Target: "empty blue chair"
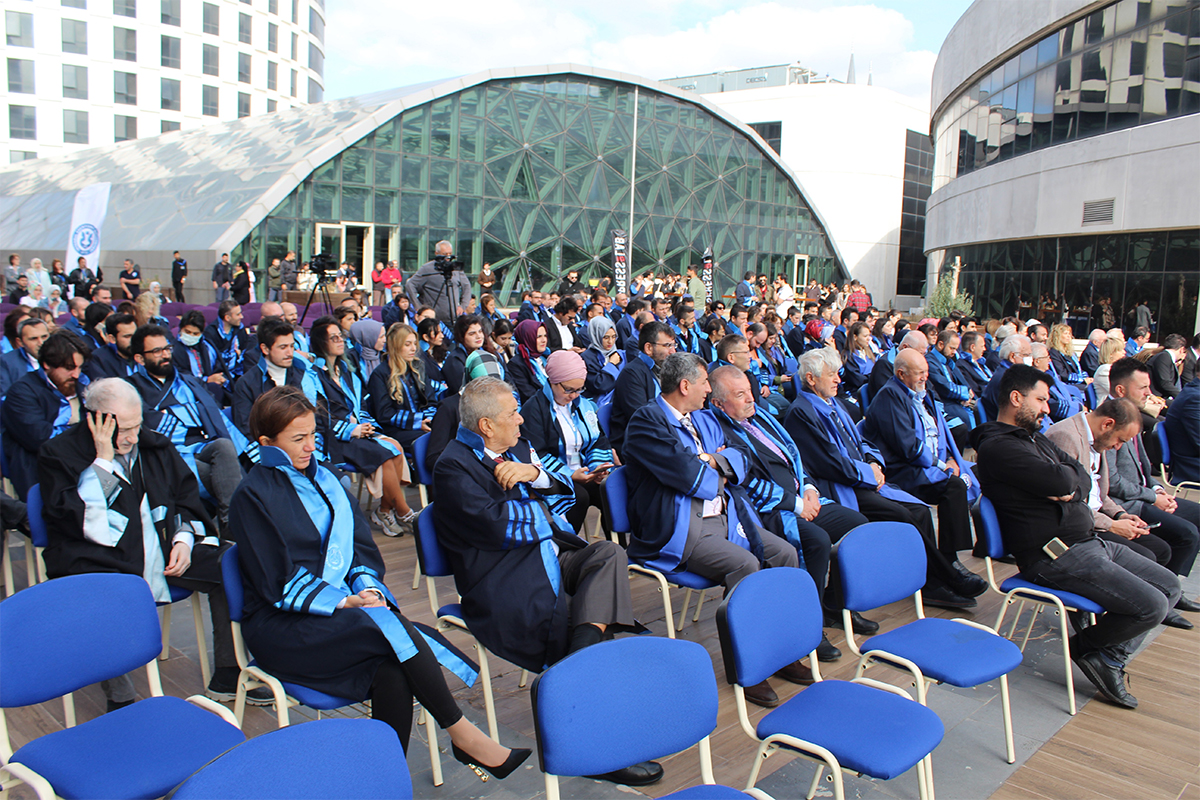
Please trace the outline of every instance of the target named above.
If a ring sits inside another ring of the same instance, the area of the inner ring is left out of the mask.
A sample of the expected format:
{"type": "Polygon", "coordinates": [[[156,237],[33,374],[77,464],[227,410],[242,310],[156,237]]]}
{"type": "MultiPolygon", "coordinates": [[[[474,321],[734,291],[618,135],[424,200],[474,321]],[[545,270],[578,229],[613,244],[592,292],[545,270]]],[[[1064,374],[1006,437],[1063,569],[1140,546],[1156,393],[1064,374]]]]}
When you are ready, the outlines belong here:
{"type": "Polygon", "coordinates": [[[408,800],[413,797],[411,782],[404,753],[394,732],[386,723],[368,719],[327,719],[260,735],[224,753],[191,776],[168,795],[169,800],[339,800],[351,796],[359,800],[408,800]]]}
{"type": "MultiPolygon", "coordinates": [[[[531,692],[535,731],[548,800],[559,800],[559,776],[601,775],[633,764],[664,757],[698,745],[702,785],[670,794],[664,798],[745,798],[748,794],[715,784],[709,738],[718,720],[718,692],[708,651],[697,643],[658,637],[644,636],[603,642],[565,657],[535,679],[531,692]]],[[[767,797],[756,789],[753,796],[767,797]]]]}
{"type": "Polygon", "coordinates": [[[602,430],[607,437],[610,433],[610,427],[612,411],[611,397],[608,402],[602,402],[597,404],[597,420],[602,430]]]}
{"type": "MultiPolygon", "coordinates": [[[[422,509],[430,504],[427,487],[433,486],[433,477],[427,468],[426,463],[430,434],[425,434],[413,442],[412,452],[422,509]]],[[[421,568],[419,558],[414,566],[413,582],[412,587],[414,591],[420,588],[421,568]]]]}
{"type": "MultiPolygon", "coordinates": [[[[241,626],[244,614],[244,589],[240,568],[238,545],[233,544],[221,556],[222,578],[229,609],[235,653],[240,671],[235,698],[234,714],[240,725],[243,718],[248,691],[265,686],[272,691],[279,729],[287,728],[290,724],[289,709],[299,704],[317,710],[319,722],[321,711],[335,710],[364,701],[368,698],[345,698],[332,695],[298,684],[281,681],[260,667],[249,655],[242,635],[241,626]]],[[[434,786],[442,785],[443,781],[435,727],[431,715],[425,715],[431,758],[434,786]]]]}
{"type": "Polygon", "coordinates": [[[1094,384],[1088,383],[1084,392],[1086,405],[1089,410],[1093,410],[1097,407],[1099,403],[1096,390],[1094,384]]]}
{"type": "Polygon", "coordinates": [[[861,411],[865,414],[869,406],[868,392],[869,390],[869,380],[868,382],[859,387],[858,398],[859,404],[861,411]]]}
{"type": "Polygon", "coordinates": [[[1017,646],[985,626],[966,619],[925,618],[920,591],[926,579],[927,561],[919,532],[911,524],[896,522],[871,522],[852,529],[838,544],[837,555],[844,592],[843,624],[848,645],[859,658],[856,678],[874,661],[905,670],[912,675],[920,704],[926,705],[927,684],[935,682],[970,688],[999,678],[1007,762],[1014,763],[1015,757],[1007,675],[1022,663],[1022,652],[1017,646]],[[909,597],[914,597],[917,619],[894,629],[870,637],[859,646],[855,641],[850,612],[865,612],[909,597]]]}
{"type": "Polygon", "coordinates": [[[759,571],[743,579],[720,605],[716,618],[727,679],[733,685],[739,720],[744,732],[760,743],[747,788],[754,787],[764,759],[781,750],[816,761],[819,765],[806,797],[812,800],[825,767],[830,770],[835,800],[844,800],[843,770],[887,781],[915,767],[921,799],[934,797],[931,752],[943,740],[944,728],[937,715],[898,688],[863,677],[851,681],[821,680],[815,649],[822,640],[823,615],[812,579],[803,569],[779,568],[759,571]],[[756,726],[750,722],[744,689],[764,681],[780,669],[808,655],[815,682],[763,717],[756,726]]]}
{"type": "Polygon", "coordinates": [[[1182,488],[1191,491],[1200,490],[1200,484],[1192,481],[1182,481],[1176,484],[1172,484],[1169,479],[1171,462],[1171,451],[1166,426],[1160,421],[1155,427],[1155,436],[1161,451],[1161,476],[1164,483],[1177,495],[1182,488]]]}
{"type": "Polygon", "coordinates": [[[986,552],[985,562],[989,587],[1005,597],[995,624],[995,630],[999,632],[1009,606],[1019,599],[1020,603],[1007,637],[1012,638],[1026,602],[1034,602],[1036,606],[1020,647],[1022,652],[1028,641],[1037,614],[1047,605],[1053,606],[1058,616],[1065,665],[1065,675],[1069,714],[1074,715],[1076,711],[1072,665],[1069,648],[1068,611],[1076,611],[1091,614],[1094,622],[1095,616],[1104,612],[1103,607],[1091,600],[1080,595],[1039,585],[1026,579],[1018,573],[997,585],[994,569],[993,560],[1005,557],[1007,553],[993,505],[987,497],[981,496],[973,509],[977,535],[982,537],[986,552]]]}
{"type": "Polygon", "coordinates": [[[12,752],[2,709],[38,704],[63,696],[68,728],[36,738],[0,762],[0,776],[12,776],[0,783],[5,788],[25,782],[42,798],[159,798],[207,762],[245,739],[230,711],[201,695],[183,699],[163,696],[156,660],[160,649],[160,625],[152,593],[142,576],[113,573],[95,573],[69,576],[37,584],[0,603],[0,731],[4,731],[0,755],[12,752]],[[117,677],[145,665],[152,697],[75,726],[71,693],[97,682],[117,677]]]}
{"type": "MultiPolygon", "coordinates": [[[[649,578],[657,582],[663,599],[664,614],[668,629],[668,636],[673,639],[676,631],[682,631],[693,591],[699,591],[700,595],[692,622],[698,621],[705,598],[706,590],[719,585],[694,573],[683,570],[667,573],[631,561],[628,565],[629,573],[649,578]],[[670,596],[670,585],[686,589],[683,607],[676,626],[670,596]]],[[[628,514],[628,491],[625,467],[618,467],[610,473],[604,484],[604,491],[609,511],[613,540],[624,545],[632,529],[628,514]]]]}

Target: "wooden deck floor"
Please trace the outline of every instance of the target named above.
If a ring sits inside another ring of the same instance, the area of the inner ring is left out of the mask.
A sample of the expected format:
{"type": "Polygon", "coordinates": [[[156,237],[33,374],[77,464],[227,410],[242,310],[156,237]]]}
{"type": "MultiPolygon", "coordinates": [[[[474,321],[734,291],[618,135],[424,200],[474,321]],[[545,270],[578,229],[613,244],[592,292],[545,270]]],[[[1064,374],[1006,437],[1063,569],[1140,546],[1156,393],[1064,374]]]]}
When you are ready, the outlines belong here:
{"type": "MultiPolygon", "coordinates": [[[[1117,798],[1200,798],[1200,633],[1168,630],[1132,663],[1132,690],[1142,703],[1136,712],[1123,711],[1099,702],[1089,703],[1059,731],[1067,718],[1058,638],[1047,622],[1039,622],[1024,663],[1012,677],[1019,770],[1004,763],[997,686],[968,690],[934,687],[930,703],[947,724],[947,738],[934,754],[938,798],[1117,798]]],[[[747,780],[755,747],[738,726],[732,692],[725,682],[714,617],[717,597],[707,600],[699,622],[690,622],[679,637],[702,643],[710,651],[721,694],[721,709],[712,745],[717,781],[741,787],[747,780]]],[[[409,757],[417,797],[540,797],[542,783],[533,758],[524,777],[479,785],[449,757],[446,736],[440,741],[447,784],[439,789],[430,784],[428,754],[421,741],[423,730],[414,731],[409,757]]],[[[531,746],[533,727],[527,689],[518,688],[519,669],[492,657],[493,685],[504,743],[531,746]]],[[[425,586],[413,591],[414,539],[375,536],[387,564],[387,582],[411,619],[434,622],[425,586]]],[[[198,666],[183,651],[195,652],[190,615],[182,605],[174,623],[172,659],[160,663],[165,693],[183,697],[203,691],[198,666]]],[[[809,764],[781,755],[767,760],[758,784],[778,798],[803,797],[813,771],[809,764]]],[[[10,711],[7,720],[14,747],[62,727],[62,703],[54,702],[10,711]]],[[[693,751],[665,759],[666,778],[644,792],[654,798],[698,782],[698,761],[693,751]]],[[[648,580],[633,580],[634,613],[658,635],[666,633],[660,596],[648,580]]],[[[847,783],[848,796],[916,797],[916,780],[910,773],[888,783],[852,778],[847,783]]],[[[563,787],[565,797],[628,797],[631,790],[591,781],[563,787]]],[[[483,698],[478,686],[469,689],[450,676],[451,688],[469,716],[483,726],[483,698]]],[[[95,685],[75,694],[80,723],[103,712],[104,699],[95,685]]],[[[839,663],[821,665],[824,677],[852,678],[855,664],[841,636],[828,629],[831,640],[845,652],[839,663]]],[[[252,737],[276,728],[270,709],[248,708],[243,727],[252,737]]],[[[885,628],[912,618],[912,604],[905,601],[870,613],[885,628]]],[[[999,597],[988,592],[970,617],[991,625],[999,608],[999,597]]],[[[898,672],[877,668],[870,676],[905,687],[898,672]]],[[[773,684],[783,701],[802,689],[773,678],[773,684]]],[[[1081,702],[1091,695],[1091,685],[1076,671],[1077,696],[1081,702]]],[[[455,596],[452,580],[437,581],[443,604],[455,596]]],[[[963,562],[982,574],[982,564],[968,558],[963,562]]],[[[18,560],[16,583],[23,586],[23,567],[18,560]]],[[[466,649],[470,641],[452,633],[451,638],[466,649]]],[[[33,797],[23,787],[11,793],[13,797],[33,797]]],[[[672,593],[677,616],[683,592],[672,593]]],[[[300,722],[307,712],[292,710],[292,721],[300,722]]],[[[767,712],[752,706],[755,721],[767,712]]],[[[362,714],[362,708],[351,708],[347,715],[362,714]]],[[[932,609],[931,615],[954,616],[932,609]]]]}

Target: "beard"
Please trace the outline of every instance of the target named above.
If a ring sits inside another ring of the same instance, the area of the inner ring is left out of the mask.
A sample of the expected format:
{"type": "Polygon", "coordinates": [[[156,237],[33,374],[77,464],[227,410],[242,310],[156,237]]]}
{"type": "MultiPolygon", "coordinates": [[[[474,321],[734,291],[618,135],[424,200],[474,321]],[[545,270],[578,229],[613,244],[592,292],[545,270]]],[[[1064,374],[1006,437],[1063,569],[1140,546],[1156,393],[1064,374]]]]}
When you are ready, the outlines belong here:
{"type": "Polygon", "coordinates": [[[164,379],[171,379],[174,375],[174,368],[172,363],[168,359],[154,364],[147,362],[145,366],[146,371],[151,375],[157,378],[164,379]]]}
{"type": "Polygon", "coordinates": [[[1033,434],[1040,432],[1041,422],[1044,415],[1040,412],[1022,407],[1015,413],[1015,424],[1033,434]]]}

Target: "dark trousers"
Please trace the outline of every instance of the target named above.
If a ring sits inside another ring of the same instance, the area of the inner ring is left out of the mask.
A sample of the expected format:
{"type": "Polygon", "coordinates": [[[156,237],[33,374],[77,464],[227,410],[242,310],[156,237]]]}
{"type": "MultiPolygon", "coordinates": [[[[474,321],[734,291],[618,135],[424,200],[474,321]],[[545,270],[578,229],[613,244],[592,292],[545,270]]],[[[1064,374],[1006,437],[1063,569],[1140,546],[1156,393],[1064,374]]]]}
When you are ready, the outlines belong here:
{"type": "Polygon", "coordinates": [[[1134,540],[1130,540],[1108,531],[1096,531],[1096,536],[1114,545],[1127,548],[1143,557],[1162,565],[1167,565],[1171,558],[1171,548],[1167,543],[1156,535],[1147,533],[1134,540]]]}
{"type": "Polygon", "coordinates": [[[602,484],[594,483],[585,483],[574,481],[575,502],[565,515],[568,523],[577,533],[581,533],[588,511],[593,506],[600,509],[602,530],[606,531],[610,530],[610,526],[602,499],[603,493],[602,484]]]}
{"type": "Polygon", "coordinates": [[[956,560],[958,551],[970,549],[973,543],[970,522],[970,513],[967,497],[967,486],[961,477],[950,476],[941,484],[923,486],[909,492],[924,502],[937,506],[938,518],[938,549],[951,561],[956,560]]]}
{"type": "Polygon", "coordinates": [[[433,717],[440,727],[444,729],[460,720],[463,716],[446,683],[440,664],[423,638],[403,616],[396,613],[417,648],[417,654],[402,662],[394,658],[385,659],[378,668],[371,688],[372,718],[385,722],[395,730],[406,753],[411,733],[413,702],[414,697],[433,717]]]}
{"type": "Polygon", "coordinates": [[[614,542],[602,540],[577,550],[561,550],[559,556],[563,589],[570,597],[570,629],[582,624],[633,626],[634,622],[628,575],[628,560],[624,549],[614,542]]]}
{"type": "Polygon", "coordinates": [[[173,285],[175,298],[175,302],[186,303],[184,292],[184,284],[180,283],[174,283],[173,285]]]}
{"type": "Polygon", "coordinates": [[[823,606],[838,611],[842,606],[842,593],[840,577],[835,563],[831,562],[832,545],[837,542],[850,530],[869,521],[864,515],[835,503],[821,505],[818,515],[810,522],[796,518],[801,540],[801,549],[804,559],[804,567],[813,579],[823,606]],[[826,605],[826,581],[828,577],[829,601],[826,605]]]}
{"type": "Polygon", "coordinates": [[[938,548],[930,508],[922,504],[903,503],[883,497],[879,492],[866,489],[855,489],[859,511],[871,521],[898,521],[914,525],[920,534],[925,548],[927,560],[927,577],[924,588],[932,589],[957,586],[961,579],[951,563],[938,548]]]}
{"type": "Polygon", "coordinates": [[[1095,537],[1073,545],[1060,558],[1039,560],[1022,570],[1026,578],[1045,586],[1078,594],[1096,602],[1107,610],[1094,625],[1080,630],[1072,640],[1073,656],[1078,656],[1098,650],[1121,664],[1125,664],[1144,634],[1159,624],[1180,597],[1181,590],[1178,578],[1166,568],[1132,551],[1095,537]]]}
{"type": "Polygon", "coordinates": [[[1177,499],[1178,506],[1174,513],[1169,513],[1145,503],[1139,516],[1149,524],[1160,523],[1160,527],[1154,529],[1154,534],[1169,545],[1171,554],[1165,566],[1177,575],[1186,576],[1190,574],[1200,548],[1200,504],[1184,499],[1177,499]]]}

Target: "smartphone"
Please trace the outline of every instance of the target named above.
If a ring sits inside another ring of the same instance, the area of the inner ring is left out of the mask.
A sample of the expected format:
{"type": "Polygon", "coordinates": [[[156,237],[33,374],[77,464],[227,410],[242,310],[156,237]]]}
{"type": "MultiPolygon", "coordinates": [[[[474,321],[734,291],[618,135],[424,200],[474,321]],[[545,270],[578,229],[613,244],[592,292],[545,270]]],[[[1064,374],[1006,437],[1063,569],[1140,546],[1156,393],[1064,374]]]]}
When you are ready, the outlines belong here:
{"type": "Polygon", "coordinates": [[[94,413],[97,426],[103,426],[112,417],[114,424],[114,429],[112,435],[112,444],[116,453],[118,446],[118,441],[119,425],[116,420],[115,416],[107,413],[94,413]]]}
{"type": "Polygon", "coordinates": [[[1161,522],[1155,522],[1147,525],[1147,530],[1152,530],[1161,526],[1161,522]]]}
{"type": "Polygon", "coordinates": [[[1069,548],[1060,538],[1056,537],[1046,543],[1042,549],[1053,561],[1065,554],[1069,548]]]}

